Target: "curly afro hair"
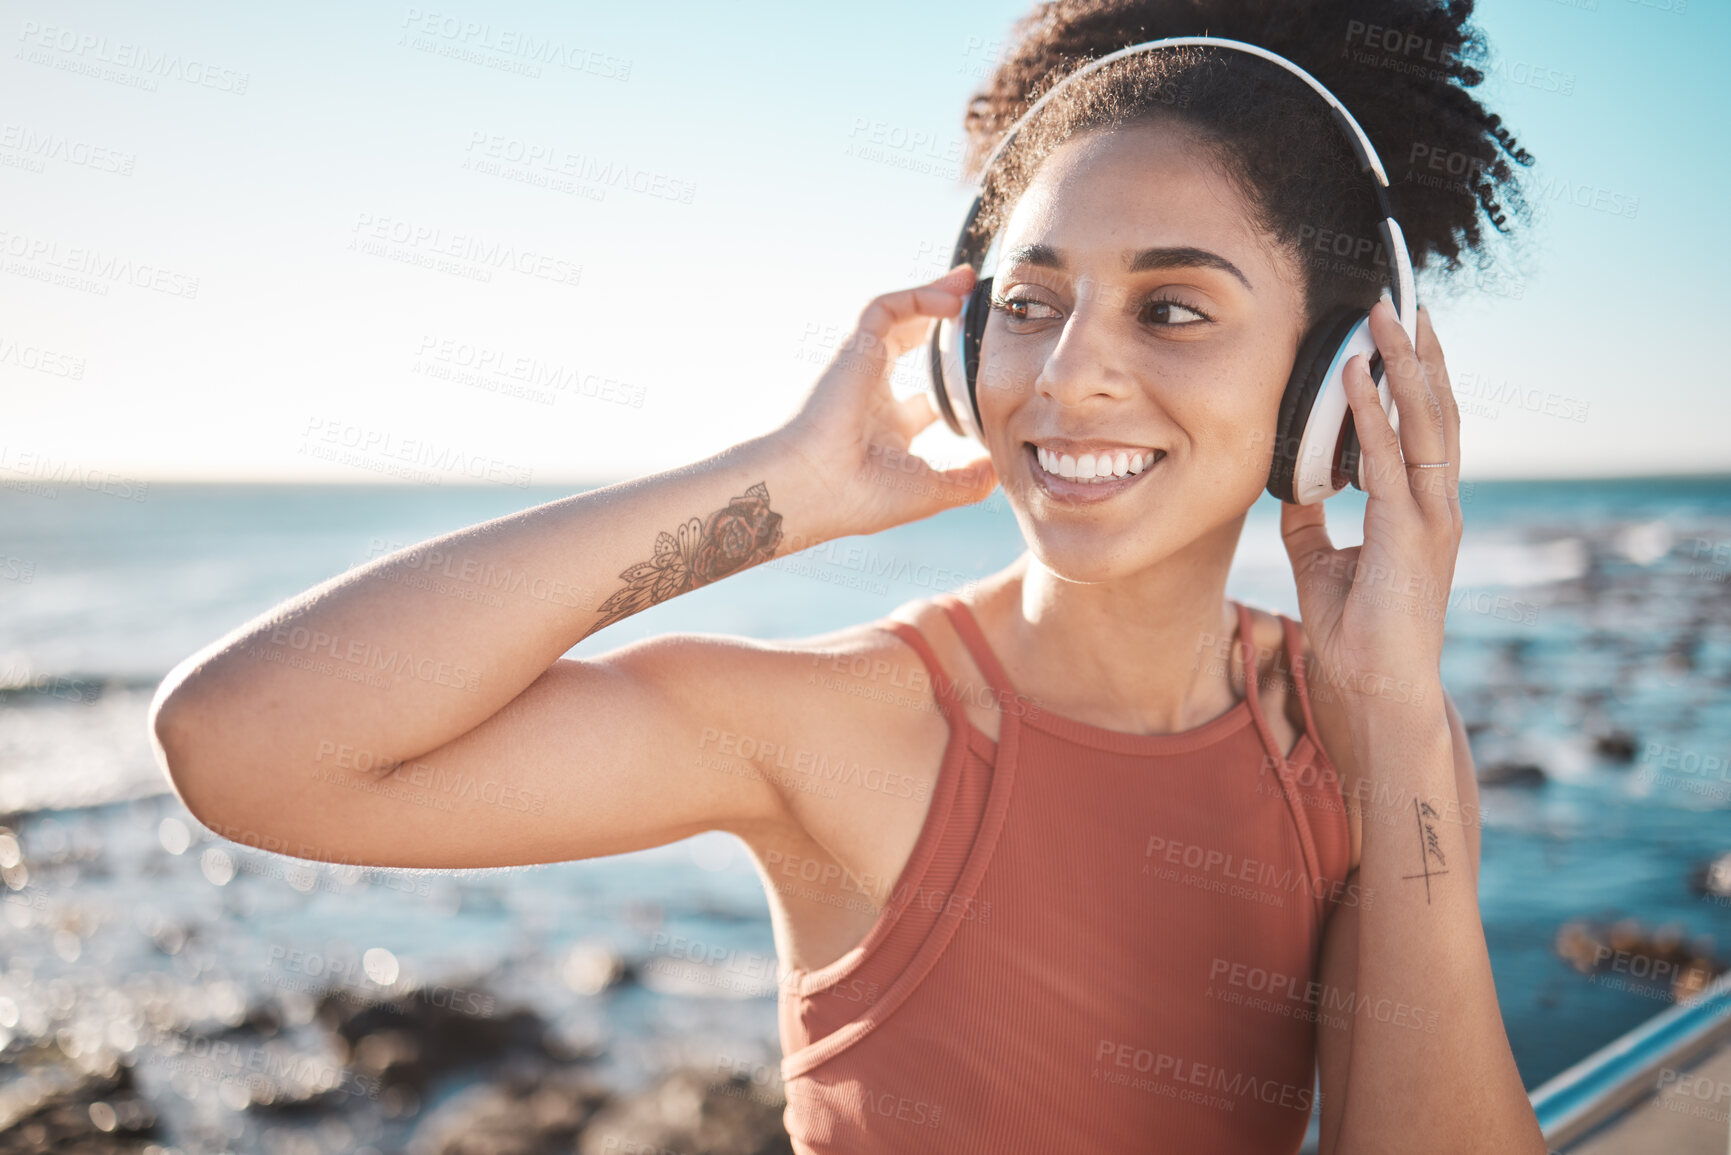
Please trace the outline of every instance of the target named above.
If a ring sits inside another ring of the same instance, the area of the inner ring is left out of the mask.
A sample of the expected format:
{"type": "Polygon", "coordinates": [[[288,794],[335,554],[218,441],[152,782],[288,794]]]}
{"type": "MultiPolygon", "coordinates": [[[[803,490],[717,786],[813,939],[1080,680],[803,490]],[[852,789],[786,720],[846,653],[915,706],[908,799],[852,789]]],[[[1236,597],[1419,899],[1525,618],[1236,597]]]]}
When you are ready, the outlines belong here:
{"type": "MultiPolygon", "coordinates": [[[[1390,199],[1416,268],[1461,269],[1463,252],[1482,253],[1485,224],[1506,233],[1510,217],[1527,215],[1516,168],[1533,162],[1501,122],[1468,91],[1482,82],[1487,46],[1471,22],[1474,0],[1046,0],[1018,23],[996,69],[966,110],[966,174],[976,176],[1007,129],[1035,100],[1086,61],[1140,41],[1204,34],[1246,41],[1280,54],[1311,73],[1346,105],[1374,144],[1391,178],[1390,199]]],[[[1296,77],[1247,53],[1195,47],[1140,54],[1112,63],[1058,92],[995,161],[969,242],[976,253],[1002,225],[1046,154],[1076,134],[1147,120],[1173,121],[1201,140],[1253,207],[1259,226],[1296,254],[1303,270],[1307,324],[1337,306],[1368,307],[1388,279],[1388,258],[1379,241],[1373,188],[1324,102],[1296,77]]]]}

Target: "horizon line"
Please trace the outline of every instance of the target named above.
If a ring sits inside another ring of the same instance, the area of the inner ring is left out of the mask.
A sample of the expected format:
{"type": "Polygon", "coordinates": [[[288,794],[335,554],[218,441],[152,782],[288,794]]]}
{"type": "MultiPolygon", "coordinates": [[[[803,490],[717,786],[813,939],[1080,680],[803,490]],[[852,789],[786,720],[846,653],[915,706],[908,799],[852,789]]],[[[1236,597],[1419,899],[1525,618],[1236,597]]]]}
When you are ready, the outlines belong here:
{"type": "MultiPolygon", "coordinates": [[[[388,479],[352,479],[321,477],[228,477],[157,475],[115,475],[129,481],[186,488],[228,486],[239,487],[422,490],[445,489],[467,491],[541,490],[574,486],[598,488],[649,477],[655,473],[626,475],[604,479],[561,476],[523,486],[465,480],[434,484],[388,479]]],[[[1589,474],[1508,474],[1462,477],[1462,483],[1481,484],[1670,481],[1731,481],[1731,469],[1589,474]]],[[[88,487],[41,478],[47,485],[63,485],[72,492],[88,487]]],[[[14,488],[0,475],[0,495],[14,488]]]]}

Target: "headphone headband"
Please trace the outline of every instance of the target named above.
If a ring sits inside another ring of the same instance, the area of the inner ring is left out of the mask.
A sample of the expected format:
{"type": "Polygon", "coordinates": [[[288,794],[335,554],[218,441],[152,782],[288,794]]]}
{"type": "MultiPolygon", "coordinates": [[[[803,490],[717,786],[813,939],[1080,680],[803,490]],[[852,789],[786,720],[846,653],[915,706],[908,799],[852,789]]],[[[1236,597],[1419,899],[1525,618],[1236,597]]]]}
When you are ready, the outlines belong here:
{"type": "Polygon", "coordinates": [[[1224,48],[1247,53],[1279,66],[1305,83],[1325,101],[1341,123],[1359,159],[1361,168],[1371,172],[1381,188],[1386,189],[1389,183],[1386,171],[1368,137],[1356,120],[1337,97],[1308,72],[1289,60],[1260,46],[1232,39],[1206,36],[1191,36],[1148,41],[1122,48],[1097,58],[1068,74],[1038,99],[1017,119],[1000,139],[982,166],[979,188],[982,193],[986,179],[999,156],[1027,122],[1058,92],[1073,82],[1118,59],[1159,48],[1195,46],[1224,48]]]}
{"type": "Polygon", "coordinates": [[[1387,195],[1389,180],[1385,168],[1367,134],[1341,101],[1331,91],[1307,71],[1283,56],[1254,44],[1233,39],[1207,36],[1191,36],[1160,39],[1127,46],[1092,60],[1068,74],[1043,94],[1005,131],[982,165],[974,199],[952,255],[950,267],[969,261],[968,238],[982,206],[986,183],[999,157],[1047,102],[1070,84],[1119,59],[1157,49],[1192,46],[1220,48],[1247,54],[1275,65],[1294,76],[1324,100],[1356,155],[1361,169],[1373,176],[1383,238],[1396,274],[1391,290],[1394,306],[1409,339],[1416,345],[1415,279],[1403,236],[1393,218],[1387,195]]]}

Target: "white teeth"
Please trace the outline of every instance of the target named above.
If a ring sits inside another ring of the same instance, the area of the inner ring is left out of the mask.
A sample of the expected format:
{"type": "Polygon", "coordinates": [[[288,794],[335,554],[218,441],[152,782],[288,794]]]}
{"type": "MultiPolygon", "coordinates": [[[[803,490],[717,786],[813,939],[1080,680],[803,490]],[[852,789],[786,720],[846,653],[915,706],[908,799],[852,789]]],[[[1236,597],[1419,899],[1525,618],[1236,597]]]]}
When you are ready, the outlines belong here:
{"type": "Polygon", "coordinates": [[[1044,470],[1067,479],[1088,482],[1098,482],[1119,479],[1142,472],[1156,461],[1160,452],[1135,453],[1120,451],[1115,453],[1083,454],[1079,460],[1071,455],[1059,455],[1049,450],[1036,446],[1037,459],[1044,470]]]}

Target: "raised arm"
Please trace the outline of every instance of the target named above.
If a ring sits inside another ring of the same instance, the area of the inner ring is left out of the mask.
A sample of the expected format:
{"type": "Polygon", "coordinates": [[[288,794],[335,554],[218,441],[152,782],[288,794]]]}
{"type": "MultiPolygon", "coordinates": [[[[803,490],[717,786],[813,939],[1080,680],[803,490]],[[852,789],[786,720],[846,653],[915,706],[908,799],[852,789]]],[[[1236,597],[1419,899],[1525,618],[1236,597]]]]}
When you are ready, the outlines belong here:
{"type": "Polygon", "coordinates": [[[1361,355],[1349,362],[1346,381],[1369,477],[1363,546],[1333,548],[1319,506],[1282,505],[1282,530],[1297,581],[1300,607],[1321,680],[1337,691],[1344,720],[1334,744],[1359,784],[1362,843],[1352,910],[1336,910],[1319,960],[1320,1002],[1330,1019],[1318,1025],[1324,1089],[1321,1150],[1327,1153],[1488,1151],[1542,1155],[1546,1148],[1509,1045],[1500,1013],[1478,902],[1476,794],[1464,729],[1442,690],[1440,667],[1444,620],[1463,523],[1458,490],[1459,417],[1429,316],[1421,314],[1415,351],[1386,302],[1370,313],[1400,418],[1398,434],[1381,407],[1361,355]]]}
{"type": "Polygon", "coordinates": [[[462,866],[558,860],[621,852],[772,814],[780,804],[772,785],[693,770],[692,728],[748,708],[777,666],[772,649],[733,639],[661,637],[584,660],[560,659],[580,639],[643,608],[781,555],[848,534],[870,533],[984,497],[996,483],[987,464],[939,470],[905,454],[910,439],[936,418],[924,396],[897,401],[887,385],[894,358],[924,337],[932,317],[954,313],[972,280],[966,271],[873,301],[794,416],[775,431],[692,465],[583,493],[421,543],[329,580],[250,621],[176,666],[159,689],[150,716],[159,759],[191,813],[221,834],[303,857],[377,865],[462,866]]]}

